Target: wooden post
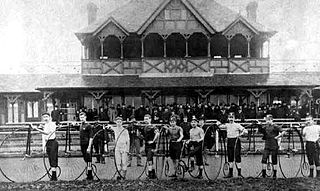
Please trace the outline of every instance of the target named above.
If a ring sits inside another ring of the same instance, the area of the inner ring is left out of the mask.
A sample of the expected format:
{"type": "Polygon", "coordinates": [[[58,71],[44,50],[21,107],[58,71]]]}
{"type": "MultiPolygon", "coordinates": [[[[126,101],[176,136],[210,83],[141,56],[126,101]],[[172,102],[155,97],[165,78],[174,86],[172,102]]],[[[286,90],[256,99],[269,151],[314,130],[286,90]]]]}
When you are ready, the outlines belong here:
{"type": "Polygon", "coordinates": [[[106,37],[104,36],[98,36],[98,37],[100,41],[100,59],[103,59],[104,55],[104,41],[106,37]]]}
{"type": "Polygon", "coordinates": [[[141,42],[141,58],[144,58],[144,41],[146,36],[144,35],[143,35],[140,40],[141,42]]]}
{"type": "Polygon", "coordinates": [[[211,56],[211,39],[210,34],[207,34],[206,36],[208,41],[207,48],[208,49],[207,52],[207,57],[210,58],[211,56]]]}
{"type": "Polygon", "coordinates": [[[167,39],[169,35],[167,34],[162,34],[161,36],[163,39],[163,44],[164,42],[163,46],[164,54],[164,58],[166,58],[167,57],[166,50],[167,52],[166,47],[166,39],[167,39]]]}
{"type": "Polygon", "coordinates": [[[250,48],[250,44],[252,37],[251,35],[247,35],[245,36],[247,40],[247,57],[250,58],[251,57],[250,48]]]}

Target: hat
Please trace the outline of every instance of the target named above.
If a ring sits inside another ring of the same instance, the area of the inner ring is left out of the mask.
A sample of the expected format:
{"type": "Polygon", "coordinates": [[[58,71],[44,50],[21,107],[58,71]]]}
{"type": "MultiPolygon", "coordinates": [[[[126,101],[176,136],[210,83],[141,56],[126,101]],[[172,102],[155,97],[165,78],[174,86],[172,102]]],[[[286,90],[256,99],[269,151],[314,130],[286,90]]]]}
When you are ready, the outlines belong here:
{"type": "Polygon", "coordinates": [[[122,116],[120,116],[122,115],[118,116],[114,119],[117,120],[123,120],[122,116]]]}
{"type": "Polygon", "coordinates": [[[80,112],[80,114],[78,115],[82,116],[82,115],[86,116],[86,112],[80,112]]]}
{"type": "Polygon", "coordinates": [[[170,121],[177,121],[177,117],[173,115],[173,116],[170,117],[170,121]]]}
{"type": "Polygon", "coordinates": [[[50,116],[51,115],[47,112],[43,112],[45,113],[42,113],[42,116],[46,115],[50,116]]]}
{"type": "Polygon", "coordinates": [[[197,116],[192,116],[192,120],[190,121],[194,121],[198,122],[197,118],[195,117],[197,116]]]}
{"type": "Polygon", "coordinates": [[[267,114],[269,115],[266,115],[266,120],[273,120],[273,116],[271,114],[267,114]]]}
{"type": "Polygon", "coordinates": [[[144,118],[145,117],[151,118],[151,115],[149,114],[145,114],[144,118]]]}

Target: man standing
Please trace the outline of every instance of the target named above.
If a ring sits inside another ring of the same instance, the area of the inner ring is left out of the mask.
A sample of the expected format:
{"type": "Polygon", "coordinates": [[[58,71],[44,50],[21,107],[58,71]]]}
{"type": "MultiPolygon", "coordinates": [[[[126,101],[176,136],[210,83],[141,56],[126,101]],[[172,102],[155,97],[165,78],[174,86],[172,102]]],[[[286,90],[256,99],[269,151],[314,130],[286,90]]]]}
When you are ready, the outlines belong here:
{"type": "Polygon", "coordinates": [[[173,115],[170,119],[170,127],[164,126],[169,136],[170,143],[169,144],[169,154],[171,159],[173,163],[174,170],[174,174],[169,175],[169,177],[177,177],[176,172],[176,171],[181,154],[182,145],[183,131],[181,127],[176,125],[177,121],[177,118],[174,116],[173,115]]]}
{"type": "Polygon", "coordinates": [[[156,151],[156,146],[157,146],[156,142],[159,136],[159,131],[155,126],[151,124],[151,116],[148,114],[147,113],[144,117],[144,121],[146,125],[143,128],[142,133],[145,143],[145,152],[147,157],[148,173],[148,177],[151,179],[156,179],[156,174],[155,169],[153,165],[153,158],[154,154],[156,151]]]}
{"type": "Polygon", "coordinates": [[[83,112],[79,115],[81,123],[82,122],[80,126],[80,144],[82,155],[84,159],[84,160],[87,164],[87,180],[93,180],[92,167],[92,158],[91,154],[93,139],[93,127],[89,124],[86,122],[87,118],[86,113],[83,112]]]}
{"type": "Polygon", "coordinates": [[[258,131],[263,134],[263,138],[265,141],[265,147],[263,152],[262,161],[262,177],[265,178],[266,176],[267,158],[268,160],[269,155],[271,155],[272,162],[274,171],[273,174],[273,178],[276,179],[277,167],[277,159],[279,147],[278,140],[280,138],[285,134],[280,127],[273,123],[273,116],[270,114],[268,114],[265,119],[266,119],[266,124],[264,125],[260,125],[259,123],[259,127],[258,131]]]}
{"type": "MultiPolygon", "coordinates": [[[[143,166],[141,163],[140,143],[141,141],[141,134],[136,123],[134,116],[131,116],[131,122],[129,126],[128,127],[129,134],[130,138],[130,153],[135,153],[135,154],[137,158],[137,166],[143,166]]],[[[129,155],[128,166],[129,168],[131,165],[132,159],[132,155],[129,155]]]]}
{"type": "Polygon", "coordinates": [[[58,166],[58,147],[59,145],[56,139],[56,133],[55,135],[56,129],[56,125],[55,123],[51,121],[50,114],[48,113],[43,113],[42,116],[42,121],[45,123],[40,125],[43,129],[39,129],[39,128],[32,126],[32,124],[30,124],[32,128],[38,131],[43,134],[43,138],[46,144],[46,152],[48,156],[50,165],[52,172],[50,180],[53,181],[57,181],[56,170],[56,169],[58,166]]]}
{"type": "Polygon", "coordinates": [[[306,152],[308,160],[310,167],[310,172],[309,177],[314,177],[314,164],[316,167],[316,177],[320,177],[320,170],[319,151],[319,143],[318,143],[320,131],[320,126],[314,124],[313,117],[310,115],[306,117],[306,126],[303,130],[303,133],[302,133],[306,140],[306,152]]]}
{"type": "Polygon", "coordinates": [[[237,123],[235,123],[235,114],[233,113],[229,113],[228,118],[229,123],[223,124],[221,124],[218,120],[217,125],[220,125],[221,130],[226,130],[227,134],[227,149],[228,161],[230,165],[229,170],[229,174],[224,178],[229,178],[233,177],[233,166],[235,161],[238,172],[238,177],[243,177],[241,173],[241,142],[239,138],[239,137],[248,132],[243,126],[237,123]]]}
{"type": "Polygon", "coordinates": [[[118,171],[120,174],[120,176],[116,178],[118,179],[118,180],[127,178],[126,177],[127,168],[128,162],[128,156],[130,145],[129,133],[128,130],[123,127],[123,119],[121,116],[117,116],[119,117],[116,117],[116,127],[115,127],[108,125],[108,129],[110,129],[114,131],[115,137],[115,143],[116,141],[115,150],[115,159],[118,171]]]}
{"type": "Polygon", "coordinates": [[[199,169],[199,173],[197,177],[198,179],[202,179],[203,178],[202,174],[203,170],[203,162],[202,149],[202,145],[204,138],[204,133],[203,129],[197,126],[198,121],[197,120],[195,117],[195,116],[192,117],[191,126],[192,127],[190,130],[190,140],[188,141],[187,142],[189,148],[193,147],[194,148],[193,151],[189,151],[189,155],[191,160],[191,171],[194,170],[194,155],[196,159],[196,165],[197,165],[199,169]]]}

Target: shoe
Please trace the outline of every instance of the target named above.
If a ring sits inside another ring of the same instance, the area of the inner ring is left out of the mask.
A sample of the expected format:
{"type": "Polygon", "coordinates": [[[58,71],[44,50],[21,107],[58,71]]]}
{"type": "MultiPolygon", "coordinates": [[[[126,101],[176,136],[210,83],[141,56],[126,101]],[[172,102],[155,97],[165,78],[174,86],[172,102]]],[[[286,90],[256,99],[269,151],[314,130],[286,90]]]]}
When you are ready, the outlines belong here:
{"type": "Polygon", "coordinates": [[[205,166],[209,166],[209,164],[207,163],[205,163],[205,166]]]}
{"type": "Polygon", "coordinates": [[[141,164],[137,164],[138,167],[143,167],[143,165],[141,164]]]}
{"type": "Polygon", "coordinates": [[[100,163],[100,161],[96,161],[95,163],[100,163]]]}
{"type": "Polygon", "coordinates": [[[101,161],[101,164],[105,164],[105,161],[101,161]]]}
{"type": "Polygon", "coordinates": [[[50,181],[57,181],[57,178],[55,170],[54,173],[53,171],[50,179],[50,181]]]}
{"type": "Polygon", "coordinates": [[[127,167],[131,167],[131,163],[130,162],[127,166],[127,167]]]}
{"type": "Polygon", "coordinates": [[[117,176],[116,178],[117,180],[121,180],[123,178],[121,176],[117,176]]]}
{"type": "Polygon", "coordinates": [[[86,180],[93,180],[93,177],[91,169],[90,171],[89,169],[86,180]]]}
{"type": "Polygon", "coordinates": [[[199,179],[203,179],[203,176],[201,175],[199,175],[195,178],[199,179]]]}

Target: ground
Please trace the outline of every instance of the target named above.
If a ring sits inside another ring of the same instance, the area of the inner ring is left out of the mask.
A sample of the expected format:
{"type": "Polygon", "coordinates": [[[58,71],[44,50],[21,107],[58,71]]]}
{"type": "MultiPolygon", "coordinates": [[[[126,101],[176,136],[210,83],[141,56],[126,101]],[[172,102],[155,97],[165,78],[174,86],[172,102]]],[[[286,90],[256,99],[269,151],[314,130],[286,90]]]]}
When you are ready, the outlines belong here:
{"type": "Polygon", "coordinates": [[[78,191],[83,190],[184,190],[182,191],[191,190],[262,190],[320,190],[320,179],[302,178],[294,178],[284,179],[282,178],[275,180],[269,178],[265,179],[259,178],[245,178],[243,179],[237,178],[231,179],[219,179],[214,182],[210,182],[205,180],[193,180],[189,179],[185,180],[136,180],[118,181],[112,180],[90,181],[64,181],[50,182],[46,181],[34,183],[0,183],[0,190],[76,190],[78,191]]]}

